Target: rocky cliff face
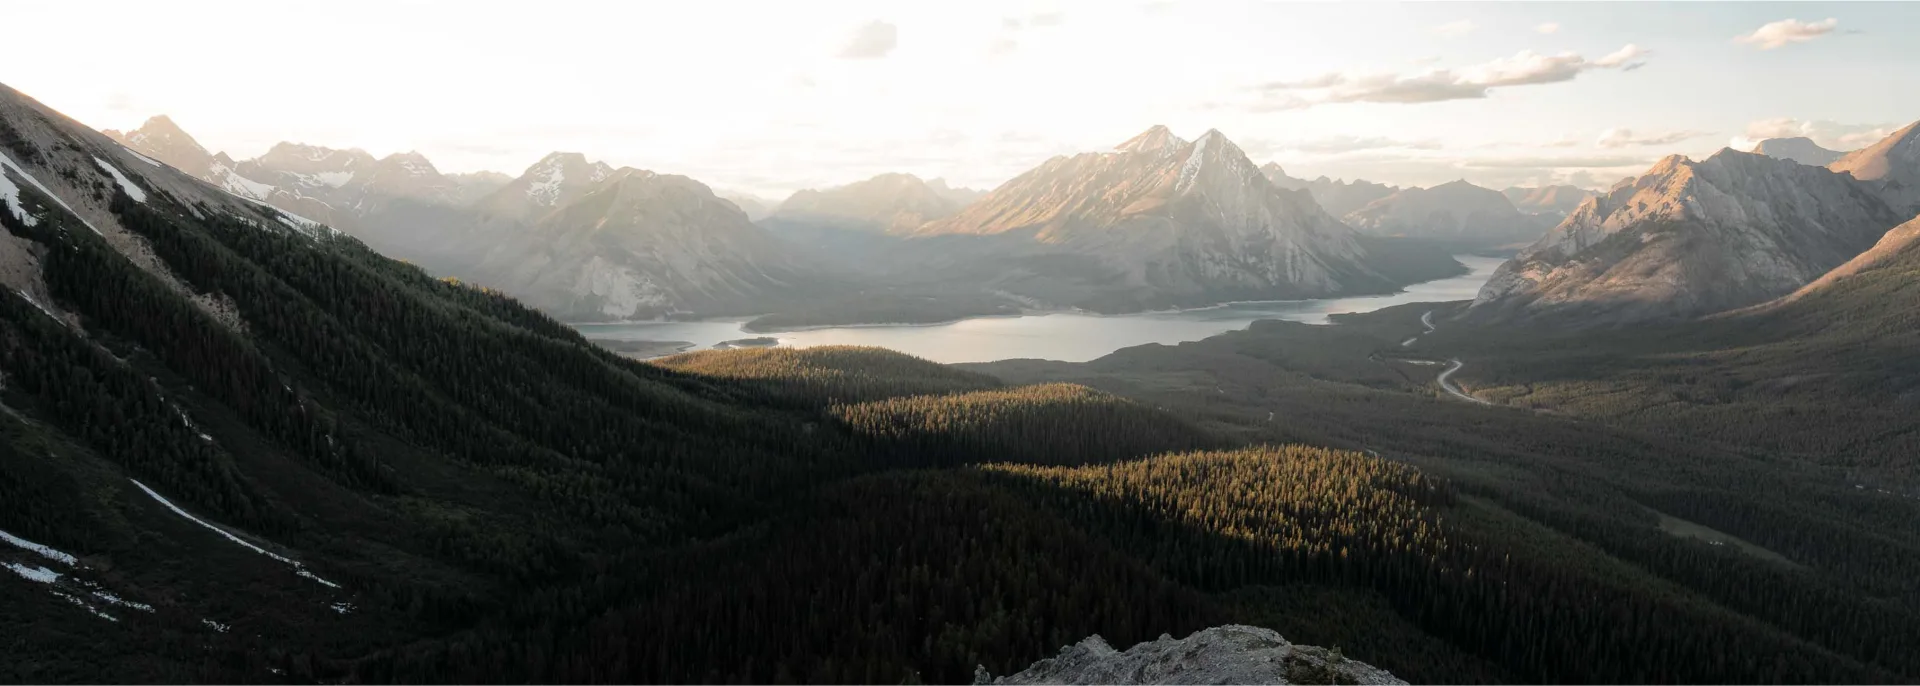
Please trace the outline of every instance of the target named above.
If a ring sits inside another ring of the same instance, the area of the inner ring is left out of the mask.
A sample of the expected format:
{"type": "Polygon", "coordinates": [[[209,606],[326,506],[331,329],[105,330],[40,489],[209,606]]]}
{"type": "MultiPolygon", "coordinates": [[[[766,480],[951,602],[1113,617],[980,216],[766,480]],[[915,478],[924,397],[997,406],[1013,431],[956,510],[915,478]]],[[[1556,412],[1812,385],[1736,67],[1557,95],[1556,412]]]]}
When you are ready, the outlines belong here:
{"type": "Polygon", "coordinates": [[[1368,265],[1364,248],[1353,232],[1319,208],[1307,193],[1275,188],[1237,146],[1214,130],[1189,143],[1162,127],[1155,127],[1108,152],[1057,157],[1009,181],[954,216],[922,226],[912,234],[919,238],[992,237],[1003,263],[1011,256],[1054,255],[1070,263],[1077,282],[1092,289],[1087,296],[1124,309],[1230,299],[1308,297],[1390,287],[1390,281],[1368,265]]]}
{"type": "Polygon", "coordinates": [[[1407,188],[1375,201],[1342,217],[1345,222],[1357,230],[1371,235],[1415,237],[1481,246],[1494,246],[1531,241],[1548,227],[1542,222],[1522,215],[1504,194],[1459,180],[1430,188],[1407,188]]]}
{"type": "Polygon", "coordinates": [[[1917,122],[1866,148],[1849,153],[1827,166],[1833,171],[1851,174],[1855,178],[1869,183],[1884,200],[1898,211],[1907,214],[1920,213],[1920,122],[1917,122]]]}
{"type": "Polygon", "coordinates": [[[1866,184],[1825,169],[1749,153],[1724,150],[1701,162],[1675,155],[1659,162],[1644,175],[1584,204],[1550,233],[1500,268],[1481,292],[1468,314],[1476,317],[1509,318],[1557,313],[1580,315],[1588,324],[1688,317],[1755,304],[1791,292],[1864,251],[1902,219],[1866,184]]]}
{"type": "Polygon", "coordinates": [[[1844,153],[1823,148],[1810,139],[1803,137],[1771,138],[1760,141],[1752,151],[1754,153],[1792,161],[1811,166],[1825,166],[1842,157],[1844,153]]]}
{"type": "Polygon", "coordinates": [[[1242,625],[1229,625],[1200,631],[1180,640],[1163,635],[1159,640],[1141,643],[1123,652],[1115,650],[1097,635],[1063,649],[1059,656],[1039,661],[1022,672],[996,678],[981,670],[975,674],[977,684],[1406,684],[1388,672],[1317,647],[1292,644],[1272,630],[1242,625]]]}

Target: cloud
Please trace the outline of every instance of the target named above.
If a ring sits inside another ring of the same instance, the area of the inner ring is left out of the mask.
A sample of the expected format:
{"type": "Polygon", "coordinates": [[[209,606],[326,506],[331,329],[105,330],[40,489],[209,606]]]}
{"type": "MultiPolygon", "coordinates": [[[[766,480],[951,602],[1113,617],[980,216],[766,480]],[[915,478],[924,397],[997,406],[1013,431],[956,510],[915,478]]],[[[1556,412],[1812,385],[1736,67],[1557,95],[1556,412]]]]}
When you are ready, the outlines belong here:
{"type": "Polygon", "coordinates": [[[1535,26],[1534,31],[1541,34],[1556,34],[1561,28],[1560,24],[1553,22],[1545,22],[1535,26]]]}
{"type": "Polygon", "coordinates": [[[1255,139],[1244,141],[1241,147],[1252,156],[1271,156],[1281,152],[1304,153],[1314,155],[1335,155],[1363,151],[1394,149],[1411,150],[1436,150],[1442,147],[1436,140],[1404,140],[1380,136],[1335,135],[1321,138],[1297,140],[1275,140],[1255,139]]]}
{"type": "Polygon", "coordinates": [[[1770,50],[1796,43],[1808,42],[1832,33],[1837,29],[1838,23],[1837,19],[1831,18],[1809,23],[1790,18],[1769,23],[1751,33],[1735,37],[1736,42],[1753,45],[1762,50],[1770,50]]]}
{"type": "Polygon", "coordinates": [[[1474,31],[1475,27],[1474,23],[1468,20],[1458,20],[1431,27],[1430,32],[1439,36],[1451,38],[1464,36],[1474,31]]]}
{"type": "Polygon", "coordinates": [[[1802,120],[1786,117],[1753,121],[1747,127],[1743,136],[1734,138],[1728,145],[1740,150],[1751,150],[1761,139],[1805,137],[1824,147],[1843,151],[1865,147],[1891,135],[1898,127],[1893,124],[1849,124],[1826,120],[1802,120]]]}
{"type": "Polygon", "coordinates": [[[118,112],[126,112],[140,109],[133,97],[124,92],[114,91],[106,97],[104,104],[108,110],[118,112]]]}
{"type": "Polygon", "coordinates": [[[1473,33],[1473,22],[1466,19],[1459,19],[1459,21],[1450,21],[1427,30],[1437,37],[1458,38],[1473,33]]]}
{"type": "Polygon", "coordinates": [[[1593,62],[1594,65],[1605,68],[1619,68],[1630,71],[1644,65],[1640,59],[1650,52],[1634,44],[1629,44],[1593,62]]]}
{"type": "Polygon", "coordinates": [[[1042,27],[1058,26],[1064,22],[1065,14],[1058,12],[1042,12],[1033,14],[1029,16],[1027,22],[1029,26],[1042,27]]]}
{"type": "Polygon", "coordinates": [[[1624,128],[1612,128],[1601,132],[1594,143],[1600,148],[1614,148],[1668,145],[1705,135],[1705,132],[1691,131],[1680,131],[1657,133],[1637,134],[1632,130],[1624,128]]]}
{"type": "Polygon", "coordinates": [[[1528,51],[1476,65],[1452,69],[1433,69],[1412,73],[1380,73],[1334,72],[1297,80],[1269,82],[1252,87],[1262,98],[1248,108],[1254,111],[1274,111],[1305,108],[1328,103],[1421,103],[1484,98],[1495,88],[1555,83],[1573,80],[1583,72],[1599,69],[1630,71],[1641,67],[1647,50],[1632,44],[1592,62],[1573,52],[1543,55],[1528,51]]]}
{"type": "Polygon", "coordinates": [[[1058,12],[1039,12],[1021,16],[1010,16],[1002,18],[999,32],[987,50],[989,56],[998,57],[1010,54],[1018,50],[1020,43],[1019,34],[1030,29],[1043,29],[1060,26],[1065,20],[1065,14],[1058,12]]]}
{"type": "Polygon", "coordinates": [[[892,23],[876,20],[858,27],[837,55],[843,59],[877,59],[887,57],[897,46],[897,28],[892,23]]]}

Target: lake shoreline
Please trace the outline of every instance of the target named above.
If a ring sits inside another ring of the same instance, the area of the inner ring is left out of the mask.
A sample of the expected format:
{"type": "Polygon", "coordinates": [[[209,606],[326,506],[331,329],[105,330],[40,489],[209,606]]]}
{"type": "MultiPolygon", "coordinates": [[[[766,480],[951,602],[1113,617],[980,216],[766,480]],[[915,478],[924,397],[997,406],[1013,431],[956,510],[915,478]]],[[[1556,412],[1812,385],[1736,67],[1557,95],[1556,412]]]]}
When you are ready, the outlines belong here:
{"type": "Polygon", "coordinates": [[[800,348],[827,345],[873,346],[887,348],[943,363],[985,362],[1018,358],[1084,362],[1126,347],[1155,343],[1171,345],[1244,329],[1259,320],[1280,320],[1320,326],[1333,323],[1334,315],[1366,312],[1413,302],[1442,302],[1472,299],[1504,259],[1475,256],[1459,256],[1469,273],[1411,285],[1392,293],[1312,299],[1230,301],[1198,307],[1110,315],[1073,308],[1032,308],[1013,313],[963,317],[940,322],[873,323],[792,327],[769,332],[745,329],[752,317],[731,317],[697,321],[633,322],[573,325],[583,336],[598,341],[691,341],[695,350],[711,349],[725,342],[757,337],[776,337],[778,346],[800,348]]]}

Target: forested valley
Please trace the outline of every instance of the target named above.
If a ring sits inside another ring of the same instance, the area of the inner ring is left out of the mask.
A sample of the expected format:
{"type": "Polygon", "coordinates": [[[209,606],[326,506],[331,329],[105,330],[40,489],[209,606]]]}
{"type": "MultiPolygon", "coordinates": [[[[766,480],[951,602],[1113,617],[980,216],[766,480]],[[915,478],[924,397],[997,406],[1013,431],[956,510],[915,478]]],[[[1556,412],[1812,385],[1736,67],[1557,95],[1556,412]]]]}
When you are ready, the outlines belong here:
{"type": "Polygon", "coordinates": [[[1419,327],[1417,309],[1401,308],[1327,328],[1272,323],[1195,344],[1133,348],[1085,365],[1014,361],[956,369],[873,348],[709,351],[640,363],[593,346],[567,327],[494,292],[436,278],[343,237],[152,169],[138,199],[88,158],[123,160],[108,141],[26,101],[0,101],[0,149],[50,190],[19,183],[22,214],[0,211],[1,249],[24,251],[46,292],[0,291],[0,564],[0,680],[15,682],[965,682],[978,666],[1003,675],[1094,633],[1118,646],[1236,621],[1278,629],[1293,641],[1335,647],[1414,682],[1903,682],[1920,678],[1920,509],[1913,500],[1857,492],[1824,461],[1778,457],[1714,437],[1449,401],[1431,393],[1431,370],[1377,357],[1419,327]],[[1737,537],[1741,547],[1674,533],[1681,530],[1737,537]]]}

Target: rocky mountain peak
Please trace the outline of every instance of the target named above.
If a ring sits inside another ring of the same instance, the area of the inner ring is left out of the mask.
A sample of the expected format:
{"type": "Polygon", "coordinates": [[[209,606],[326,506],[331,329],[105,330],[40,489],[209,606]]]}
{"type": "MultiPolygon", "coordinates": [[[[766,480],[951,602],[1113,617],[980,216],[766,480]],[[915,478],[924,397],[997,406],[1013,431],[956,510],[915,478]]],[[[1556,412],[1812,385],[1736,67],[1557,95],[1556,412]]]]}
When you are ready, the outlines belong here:
{"type": "MultiPolygon", "coordinates": [[[[279,142],[259,158],[242,162],[241,173],[249,178],[268,181],[270,175],[277,172],[307,175],[328,174],[356,174],[378,165],[378,160],[364,150],[356,148],[341,149],[291,142],[279,142]]],[[[345,183],[345,179],[325,181],[326,185],[337,187],[345,183]]]]}
{"type": "Polygon", "coordinates": [[[525,200],[538,207],[555,207],[565,199],[586,188],[599,183],[615,173],[615,169],[603,162],[589,162],[584,154],[576,152],[554,152],[547,155],[526,170],[519,181],[526,181],[525,200]]]}
{"type": "Polygon", "coordinates": [[[951,216],[972,199],[963,195],[975,192],[948,188],[943,182],[926,182],[914,175],[903,173],[885,173],[861,181],[825,189],[807,189],[796,192],[768,216],[778,224],[803,224],[814,227],[869,232],[898,233],[910,232],[924,224],[951,216]]]}
{"type": "Polygon", "coordinates": [[[1155,125],[1144,132],[1122,143],[1114,148],[1115,151],[1125,153],[1162,153],[1183,148],[1187,145],[1187,141],[1178,138],[1165,125],[1155,125]]]}
{"type": "Polygon", "coordinates": [[[213,156],[191,136],[165,115],[156,115],[146,120],[141,127],[124,133],[116,130],[102,131],[105,135],[135,151],[196,176],[206,176],[215,162],[213,156]]]}
{"type": "Polygon", "coordinates": [[[1761,155],[1725,149],[1700,162],[1676,155],[1661,160],[1640,177],[1584,202],[1551,232],[1498,270],[1473,305],[1475,315],[1492,317],[1578,312],[1589,323],[1695,316],[1750,305],[1789,293],[1868,248],[1902,218],[1874,193],[1873,186],[1826,169],[1761,155]]]}
{"type": "Polygon", "coordinates": [[[1803,164],[1814,166],[1825,166],[1840,158],[1844,153],[1824,148],[1809,138],[1803,137],[1791,137],[1789,138],[1773,138],[1762,140],[1753,148],[1752,152],[1777,158],[1790,160],[1803,164]]]}
{"type": "Polygon", "coordinates": [[[914,232],[918,236],[952,235],[1002,236],[1006,244],[1064,252],[1113,272],[1099,288],[1109,291],[1126,288],[1130,302],[1169,302],[1179,298],[1204,300],[1230,292],[1247,299],[1364,288],[1382,278],[1366,261],[1366,252],[1352,231],[1324,212],[1307,194],[1276,188],[1229,138],[1214,130],[1191,142],[1181,141],[1159,126],[1121,146],[1121,153],[1090,153],[1054,158],[1004,184],[950,218],[927,224],[914,232]]]}
{"type": "Polygon", "coordinates": [[[1548,222],[1522,215],[1507,195],[1460,179],[1428,188],[1409,188],[1392,191],[1343,216],[1343,221],[1363,233],[1381,236],[1401,236],[1440,240],[1467,246],[1492,247],[1520,244],[1533,240],[1548,228],[1548,222]]]}
{"type": "Polygon", "coordinates": [[[1539,215],[1553,215],[1564,216],[1570,213],[1588,198],[1597,194],[1593,192],[1573,185],[1547,185],[1539,187],[1510,187],[1501,192],[1514,204],[1519,211],[1539,215]]]}
{"type": "Polygon", "coordinates": [[[397,169],[411,176],[430,177],[436,177],[440,176],[439,172],[425,156],[415,151],[410,151],[402,153],[395,153],[379,160],[381,167],[397,169]]]}
{"type": "Polygon", "coordinates": [[[1920,122],[1916,122],[1865,148],[1847,154],[1827,166],[1833,171],[1847,173],[1859,180],[1869,182],[1883,199],[1903,212],[1920,213],[1920,122]]]}
{"type": "Polygon", "coordinates": [[[205,152],[201,146],[169,117],[165,115],[156,115],[149,118],[138,128],[123,134],[119,131],[109,130],[103,132],[108,136],[133,148],[138,149],[143,145],[161,148],[177,145],[189,147],[205,152]]]}

